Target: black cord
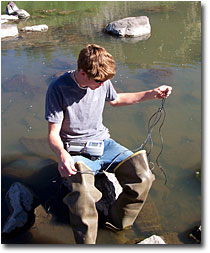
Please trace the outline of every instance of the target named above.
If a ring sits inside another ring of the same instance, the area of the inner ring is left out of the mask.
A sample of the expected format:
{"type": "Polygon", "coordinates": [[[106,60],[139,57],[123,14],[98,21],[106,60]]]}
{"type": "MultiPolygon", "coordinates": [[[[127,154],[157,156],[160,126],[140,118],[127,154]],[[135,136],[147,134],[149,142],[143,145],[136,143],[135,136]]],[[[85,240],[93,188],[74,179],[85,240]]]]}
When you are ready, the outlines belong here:
{"type": "Polygon", "coordinates": [[[148,159],[150,163],[150,154],[152,150],[153,146],[152,135],[152,131],[155,126],[160,122],[161,118],[162,118],[162,122],[160,124],[159,129],[159,133],[161,144],[161,148],[159,153],[157,156],[156,160],[156,164],[163,174],[165,178],[165,185],[167,182],[167,176],[161,165],[159,163],[159,157],[161,156],[163,149],[163,138],[161,133],[161,129],[164,123],[166,116],[166,112],[164,106],[166,99],[167,98],[163,98],[161,104],[161,105],[158,109],[150,118],[148,122],[148,129],[147,136],[145,140],[139,149],[145,149],[145,147],[148,143],[150,141],[149,151],[147,153],[148,159]],[[162,117],[163,116],[163,119],[162,117]]]}

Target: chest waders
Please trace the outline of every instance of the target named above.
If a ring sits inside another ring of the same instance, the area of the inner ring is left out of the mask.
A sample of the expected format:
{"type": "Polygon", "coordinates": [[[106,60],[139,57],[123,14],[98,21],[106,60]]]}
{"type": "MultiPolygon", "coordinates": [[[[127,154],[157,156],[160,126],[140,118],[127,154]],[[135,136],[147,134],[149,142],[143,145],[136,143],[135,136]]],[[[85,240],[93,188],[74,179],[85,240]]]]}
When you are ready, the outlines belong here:
{"type": "MultiPolygon", "coordinates": [[[[122,192],[110,210],[108,220],[105,225],[106,226],[112,229],[121,230],[127,227],[132,226],[137,216],[141,210],[146,200],[149,191],[155,178],[150,169],[148,163],[146,152],[145,150],[141,150],[119,163],[114,171],[117,179],[122,187],[122,192]]],[[[94,173],[82,162],[77,162],[75,166],[79,172],[75,175],[67,178],[68,183],[72,186],[72,191],[65,197],[63,201],[69,208],[70,220],[74,234],[76,243],[85,244],[95,244],[96,242],[98,226],[98,215],[95,204],[102,196],[101,192],[94,186],[94,173]]]]}

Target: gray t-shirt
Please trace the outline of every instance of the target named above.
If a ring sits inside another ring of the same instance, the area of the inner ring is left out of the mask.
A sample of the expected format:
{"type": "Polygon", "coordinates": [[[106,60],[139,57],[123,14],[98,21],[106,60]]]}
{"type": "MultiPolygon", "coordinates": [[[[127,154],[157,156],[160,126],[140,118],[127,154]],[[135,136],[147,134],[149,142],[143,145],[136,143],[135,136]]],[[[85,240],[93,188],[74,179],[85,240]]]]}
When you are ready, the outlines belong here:
{"type": "Polygon", "coordinates": [[[110,137],[108,129],[102,124],[103,117],[102,117],[105,101],[112,101],[117,98],[117,94],[110,80],[107,80],[104,85],[94,90],[89,89],[91,88],[84,89],[79,87],[70,76],[70,70],[50,84],[46,96],[45,115],[45,119],[52,123],[62,123],[60,134],[61,138],[63,142],[72,141],[101,140],[107,139],[110,137]]]}

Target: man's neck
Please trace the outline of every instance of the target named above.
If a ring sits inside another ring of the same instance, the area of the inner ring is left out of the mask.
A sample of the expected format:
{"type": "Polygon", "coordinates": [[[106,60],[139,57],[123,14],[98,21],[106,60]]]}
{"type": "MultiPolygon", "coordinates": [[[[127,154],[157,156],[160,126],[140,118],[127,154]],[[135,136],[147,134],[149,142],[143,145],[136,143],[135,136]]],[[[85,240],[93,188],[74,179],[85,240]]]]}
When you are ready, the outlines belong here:
{"type": "Polygon", "coordinates": [[[73,74],[75,82],[76,82],[79,87],[83,89],[87,89],[88,87],[84,84],[83,83],[83,79],[79,71],[77,69],[73,74]]]}

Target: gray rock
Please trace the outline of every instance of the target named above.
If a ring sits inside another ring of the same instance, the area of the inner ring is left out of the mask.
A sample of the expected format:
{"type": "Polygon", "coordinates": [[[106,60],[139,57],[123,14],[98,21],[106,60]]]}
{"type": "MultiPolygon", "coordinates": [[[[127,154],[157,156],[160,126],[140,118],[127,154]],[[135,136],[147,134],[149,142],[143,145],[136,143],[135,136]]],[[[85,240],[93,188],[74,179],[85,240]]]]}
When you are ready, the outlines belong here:
{"type": "Polygon", "coordinates": [[[12,1],[9,1],[6,7],[6,14],[11,15],[13,15],[17,13],[15,12],[19,10],[19,9],[16,4],[12,1]]]}
{"type": "Polygon", "coordinates": [[[2,24],[1,27],[1,38],[9,37],[13,36],[17,36],[18,34],[18,29],[16,24],[2,24]]]}
{"type": "Polygon", "coordinates": [[[25,27],[21,29],[21,31],[26,32],[44,32],[48,30],[48,26],[45,24],[41,24],[43,25],[28,26],[25,27]]]}
{"type": "Polygon", "coordinates": [[[26,11],[22,9],[18,9],[20,10],[16,11],[17,15],[19,19],[25,19],[30,17],[30,14],[26,11]]]}
{"type": "Polygon", "coordinates": [[[3,20],[8,22],[9,21],[13,21],[18,20],[18,17],[16,16],[4,14],[5,15],[1,15],[1,19],[3,22],[3,20]]]}
{"type": "Polygon", "coordinates": [[[119,21],[114,21],[110,23],[106,26],[105,31],[114,35],[121,37],[135,37],[147,35],[151,33],[151,27],[149,22],[149,18],[146,16],[141,16],[137,17],[128,17],[123,19],[117,20],[119,21]]]}
{"type": "Polygon", "coordinates": [[[1,20],[1,24],[6,23],[9,21],[7,20],[1,20]]]}
{"type": "Polygon", "coordinates": [[[155,235],[150,236],[149,238],[147,238],[137,244],[166,244],[164,240],[159,236],[155,235]]]}
{"type": "Polygon", "coordinates": [[[9,190],[6,195],[6,199],[8,203],[8,207],[9,207],[11,214],[4,226],[2,232],[8,234],[15,231],[16,230],[23,227],[28,223],[29,219],[29,213],[34,210],[35,206],[35,198],[34,196],[25,186],[18,182],[14,182],[11,186],[9,190]]]}
{"type": "Polygon", "coordinates": [[[116,174],[112,173],[105,172],[101,174],[97,174],[95,177],[95,184],[97,189],[101,191],[102,195],[102,198],[96,203],[96,207],[98,211],[99,211],[105,216],[107,216],[110,207],[118,197],[121,192],[122,192],[122,188],[119,183],[115,176],[115,175],[116,174]]]}
{"type": "Polygon", "coordinates": [[[22,9],[19,9],[15,3],[13,1],[9,1],[6,7],[6,14],[16,16],[20,19],[24,19],[30,17],[30,14],[26,11],[22,9]]]}

